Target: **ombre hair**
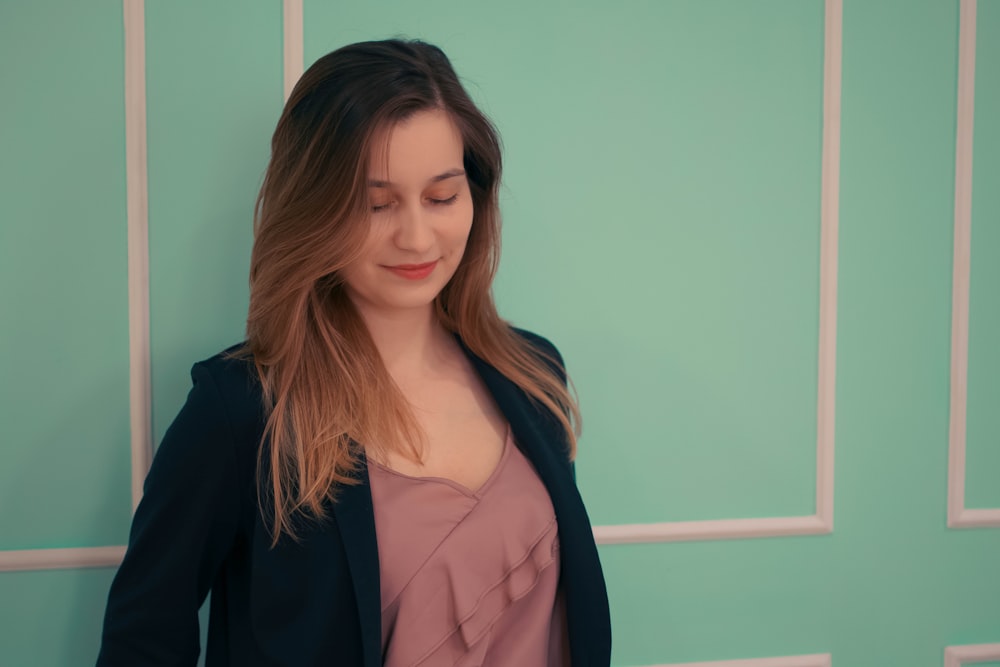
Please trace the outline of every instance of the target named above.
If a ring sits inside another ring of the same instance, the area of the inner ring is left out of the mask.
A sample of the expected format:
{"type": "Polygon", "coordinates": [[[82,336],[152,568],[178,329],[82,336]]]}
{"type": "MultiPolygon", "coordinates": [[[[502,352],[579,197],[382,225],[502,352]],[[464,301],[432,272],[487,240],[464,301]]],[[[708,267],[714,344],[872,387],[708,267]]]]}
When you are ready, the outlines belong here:
{"type": "Polygon", "coordinates": [[[367,185],[370,156],[383,132],[422,110],[445,110],[458,129],[463,140],[463,160],[473,203],[473,221],[466,249],[455,274],[435,299],[435,312],[442,325],[457,336],[468,349],[507,377],[557,420],[565,434],[568,457],[574,457],[580,421],[577,403],[568,391],[561,363],[514,331],[498,314],[490,289],[498,266],[500,245],[499,187],[501,175],[501,147],[496,129],[472,102],[442,50],[422,41],[392,40],[349,44],[322,57],[305,72],[288,98],[272,139],[271,158],[256,202],[246,343],[240,352],[252,358],[261,382],[267,420],[258,465],[261,508],[276,544],[283,533],[295,539],[298,520],[324,517],[341,484],[356,484],[360,450],[394,450],[419,461],[423,435],[409,404],[388,373],[362,319],[345,293],[341,271],[359,256],[367,238],[370,212],[367,185]]]}

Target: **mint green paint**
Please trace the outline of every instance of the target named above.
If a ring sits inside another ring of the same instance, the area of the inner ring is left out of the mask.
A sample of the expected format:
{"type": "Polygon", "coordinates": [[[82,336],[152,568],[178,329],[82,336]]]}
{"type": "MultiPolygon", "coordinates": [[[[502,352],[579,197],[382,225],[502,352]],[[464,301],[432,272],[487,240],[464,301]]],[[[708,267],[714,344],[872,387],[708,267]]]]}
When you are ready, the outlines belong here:
{"type": "MultiPolygon", "coordinates": [[[[820,155],[822,68],[822,12],[819,3],[688,3],[609,17],[606,9],[582,11],[562,41],[552,69],[566,75],[539,75],[529,80],[537,105],[520,105],[507,130],[516,157],[508,180],[515,205],[507,209],[509,249],[497,293],[516,321],[539,327],[562,344],[580,393],[586,426],[578,474],[597,524],[812,514],[814,490],[820,155]],[[520,296],[534,289],[539,296],[527,305],[520,296]]],[[[552,15],[537,41],[548,41],[563,17],[552,15]]],[[[502,76],[503,58],[493,68],[502,76]]]]}
{"type": "Polygon", "coordinates": [[[104,603],[114,571],[106,568],[90,569],[0,573],[0,663],[5,667],[81,667],[94,664],[99,648],[104,603]]]}
{"type": "MultiPolygon", "coordinates": [[[[820,0],[597,3],[305,2],[306,63],[346,42],[404,33],[440,43],[500,129],[506,143],[505,252],[496,292],[505,315],[554,339],[566,357],[586,411],[578,479],[596,523],[812,514],[813,508],[818,307],[823,5],[820,0]]],[[[836,528],[832,536],[602,547],[615,625],[615,665],[628,666],[830,652],[835,667],[940,666],[945,645],[1000,643],[1000,529],[951,531],[945,528],[958,1],[845,0],[836,435],[836,528]]],[[[0,132],[0,305],[1,325],[0,548],[123,543],[128,509],[128,400],[121,4],[51,2],[0,9],[0,55],[22,67],[4,69],[0,132]]],[[[252,208],[281,101],[281,8],[278,2],[193,3],[146,5],[154,428],[157,440],[185,398],[189,364],[242,337],[252,208]]],[[[997,276],[1000,119],[1000,0],[979,0],[967,498],[969,506],[1000,507],[997,406],[997,276]]],[[[0,574],[0,666],[64,667],[93,664],[111,569],[0,574]]]]}
{"type": "Polygon", "coordinates": [[[243,339],[248,299],[248,277],[254,200],[267,162],[271,136],[282,106],[282,16],[280,3],[234,1],[206,3],[189,1],[146,4],[148,117],[149,121],[151,331],[154,435],[157,443],[182,403],[190,386],[189,371],[191,364],[243,339]]]}
{"type": "Polygon", "coordinates": [[[122,35],[120,1],[83,4],[39,2],[2,10],[0,17],[0,58],[5,64],[0,75],[0,178],[0,378],[0,549],[99,545],[120,542],[130,516],[127,285],[122,81],[122,35]]]}
{"type": "Polygon", "coordinates": [[[968,400],[966,505],[970,507],[1000,507],[1000,408],[997,403],[1000,392],[1000,300],[997,289],[1000,284],[1000,65],[1000,2],[993,0],[979,3],[977,14],[977,63],[975,101],[972,237],[973,242],[970,299],[970,335],[968,400]]]}
{"type": "MultiPolygon", "coordinates": [[[[601,551],[613,597],[617,664],[633,665],[831,651],[834,666],[940,665],[945,644],[1000,642],[1000,581],[996,576],[998,530],[949,531],[945,528],[957,39],[958,2],[847,2],[844,12],[843,104],[837,408],[836,531],[830,536],[733,542],[603,547],[601,551]]],[[[739,281],[743,276],[724,273],[722,279],[739,281]]]]}

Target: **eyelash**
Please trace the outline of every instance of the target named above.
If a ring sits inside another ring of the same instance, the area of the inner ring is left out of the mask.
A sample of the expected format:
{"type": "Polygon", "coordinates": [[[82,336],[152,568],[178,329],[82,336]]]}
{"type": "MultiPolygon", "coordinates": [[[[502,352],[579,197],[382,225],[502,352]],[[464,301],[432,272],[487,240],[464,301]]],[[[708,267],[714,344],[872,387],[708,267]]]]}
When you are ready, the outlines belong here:
{"type": "MultiPolygon", "coordinates": [[[[459,194],[456,194],[447,199],[442,200],[438,199],[430,199],[431,204],[444,206],[452,204],[457,200],[459,194]]],[[[392,204],[386,204],[384,205],[372,206],[372,212],[379,212],[388,208],[392,204]]]]}

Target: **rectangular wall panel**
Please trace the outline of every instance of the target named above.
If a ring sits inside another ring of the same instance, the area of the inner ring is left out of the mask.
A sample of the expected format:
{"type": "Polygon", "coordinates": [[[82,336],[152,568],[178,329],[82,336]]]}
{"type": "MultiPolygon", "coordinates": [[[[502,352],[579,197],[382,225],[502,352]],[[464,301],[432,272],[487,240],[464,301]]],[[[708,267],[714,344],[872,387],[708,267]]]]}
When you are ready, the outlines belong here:
{"type": "Polygon", "coordinates": [[[502,315],[552,338],[568,359],[584,408],[585,430],[577,472],[596,524],[814,514],[824,11],[822,2],[662,2],[618,12],[598,4],[542,12],[529,3],[516,3],[486,20],[473,5],[436,13],[405,3],[343,7],[306,2],[306,62],[346,42],[401,34],[441,44],[476,98],[499,126],[505,144],[504,253],[496,290],[502,315]]]}
{"type": "Polygon", "coordinates": [[[1000,304],[1000,167],[1000,2],[984,0],[978,3],[977,16],[975,110],[973,145],[971,232],[972,245],[970,285],[967,430],[966,443],[966,508],[1000,508],[1000,413],[997,398],[1000,393],[1000,304]]]}
{"type": "Polygon", "coordinates": [[[0,507],[0,549],[100,546],[123,543],[130,513],[128,324],[123,81],[123,37],[120,1],[78,4],[44,1],[5,6],[0,15],[0,90],[0,325],[0,507]]]}

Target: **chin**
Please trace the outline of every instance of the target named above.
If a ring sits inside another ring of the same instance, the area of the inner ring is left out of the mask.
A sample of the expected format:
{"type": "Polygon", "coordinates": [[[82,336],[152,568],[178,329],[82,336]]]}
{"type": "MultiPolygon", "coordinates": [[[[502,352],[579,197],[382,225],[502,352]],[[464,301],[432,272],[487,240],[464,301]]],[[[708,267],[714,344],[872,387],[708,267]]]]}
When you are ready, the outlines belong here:
{"type": "Polygon", "coordinates": [[[414,290],[414,293],[403,295],[386,295],[385,299],[381,300],[380,306],[386,309],[395,310],[418,310],[433,306],[435,300],[443,287],[444,286],[427,286],[427,289],[414,290]]]}

